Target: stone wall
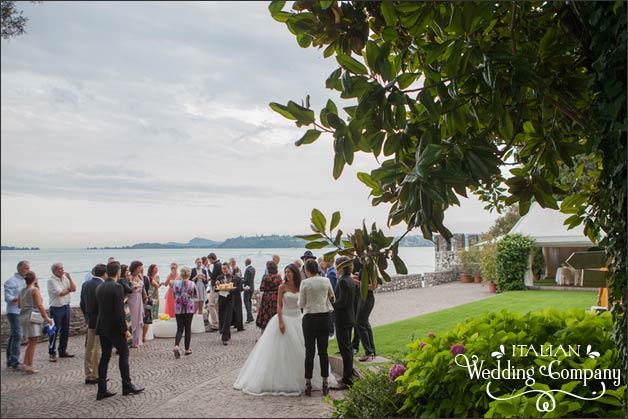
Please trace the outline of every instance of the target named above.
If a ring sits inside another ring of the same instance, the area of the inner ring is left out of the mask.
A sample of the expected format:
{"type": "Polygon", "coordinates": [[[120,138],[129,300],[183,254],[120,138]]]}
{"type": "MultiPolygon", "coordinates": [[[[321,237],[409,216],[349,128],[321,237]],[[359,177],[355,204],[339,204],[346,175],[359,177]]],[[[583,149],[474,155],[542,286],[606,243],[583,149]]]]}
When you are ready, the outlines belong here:
{"type": "MultiPolygon", "coordinates": [[[[70,334],[72,336],[84,334],[86,330],[86,324],[82,313],[79,307],[71,307],[70,334]]],[[[0,348],[5,350],[10,332],[8,321],[5,314],[3,313],[0,320],[1,325],[0,334],[0,348]]],[[[48,340],[47,336],[42,335],[39,342],[48,340]]]]}

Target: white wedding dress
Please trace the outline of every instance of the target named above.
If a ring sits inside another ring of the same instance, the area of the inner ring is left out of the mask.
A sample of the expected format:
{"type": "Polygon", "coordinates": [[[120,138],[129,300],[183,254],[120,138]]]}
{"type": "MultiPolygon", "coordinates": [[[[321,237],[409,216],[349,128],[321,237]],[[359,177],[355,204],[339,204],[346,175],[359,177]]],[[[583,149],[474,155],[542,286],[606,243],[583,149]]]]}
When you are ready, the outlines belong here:
{"type": "MultiPolygon", "coordinates": [[[[272,317],[240,371],[238,378],[234,384],[234,388],[252,395],[270,395],[299,396],[305,389],[305,349],[302,325],[302,316],[297,303],[299,293],[285,292],[283,296],[283,318],[285,326],[285,333],[281,334],[277,315],[272,317]]],[[[314,360],[314,369],[311,383],[314,390],[320,390],[322,386],[319,359],[317,355],[314,360]]],[[[337,385],[337,381],[330,370],[328,381],[331,386],[337,385]]]]}

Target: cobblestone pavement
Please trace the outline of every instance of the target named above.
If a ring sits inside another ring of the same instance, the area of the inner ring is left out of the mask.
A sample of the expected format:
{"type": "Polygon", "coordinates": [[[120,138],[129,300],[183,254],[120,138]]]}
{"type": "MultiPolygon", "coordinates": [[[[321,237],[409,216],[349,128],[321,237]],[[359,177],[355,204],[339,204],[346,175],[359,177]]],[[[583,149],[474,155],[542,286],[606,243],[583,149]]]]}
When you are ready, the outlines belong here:
{"type": "MultiPolygon", "coordinates": [[[[175,339],[156,339],[148,342],[141,348],[131,350],[130,361],[132,379],[135,384],[147,387],[144,393],[132,396],[122,396],[117,357],[113,354],[109,369],[109,389],[119,395],[96,402],[96,385],[84,385],[83,362],[83,336],[70,337],[68,350],[75,358],[59,359],[57,363],[48,363],[46,343],[37,344],[34,367],[41,371],[34,376],[6,370],[6,354],[2,352],[0,417],[7,417],[248,417],[330,417],[333,409],[324,399],[321,392],[314,392],[312,397],[259,397],[247,395],[231,388],[241,367],[260,334],[254,324],[248,324],[244,332],[233,332],[230,346],[223,346],[217,333],[193,334],[192,339],[193,354],[175,361],[172,351],[175,339]]],[[[377,294],[371,323],[376,326],[491,296],[483,285],[454,283],[429,288],[377,294]]],[[[331,392],[333,399],[342,397],[343,392],[331,392]]]]}

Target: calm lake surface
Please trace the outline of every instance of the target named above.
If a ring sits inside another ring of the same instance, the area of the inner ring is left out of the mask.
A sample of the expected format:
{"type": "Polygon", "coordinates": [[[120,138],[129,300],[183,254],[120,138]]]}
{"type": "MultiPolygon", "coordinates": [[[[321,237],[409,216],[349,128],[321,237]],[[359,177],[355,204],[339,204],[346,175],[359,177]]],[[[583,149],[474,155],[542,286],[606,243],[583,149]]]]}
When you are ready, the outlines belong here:
{"type": "MultiPolygon", "coordinates": [[[[51,274],[50,268],[53,263],[63,262],[66,272],[70,273],[78,288],[77,292],[72,293],[72,305],[78,305],[80,298],[80,288],[86,274],[98,263],[106,263],[108,257],[114,257],[122,263],[127,264],[134,260],[143,261],[145,275],[150,264],[157,264],[162,282],[166,279],[171,261],[178,263],[180,268],[184,266],[194,267],[194,259],[214,251],[221,261],[225,262],[232,257],[236,258],[237,263],[243,270],[245,258],[250,258],[256,270],[255,284],[258,288],[265,266],[266,261],[270,260],[273,254],[277,254],[281,257],[280,266],[281,273],[286,265],[303,255],[305,248],[288,248],[274,249],[126,249],[112,250],[62,249],[48,249],[21,251],[1,251],[1,261],[2,299],[1,312],[5,312],[4,295],[4,282],[15,273],[17,263],[21,260],[28,260],[33,271],[37,273],[45,307],[49,306],[46,283],[51,274]]],[[[399,247],[399,254],[406,264],[409,273],[414,274],[434,271],[435,264],[434,247],[399,247]]],[[[166,290],[164,286],[160,290],[161,298],[165,296],[166,290]]],[[[325,249],[313,252],[317,256],[324,254],[325,249]]],[[[393,263],[388,273],[394,273],[393,263]]]]}

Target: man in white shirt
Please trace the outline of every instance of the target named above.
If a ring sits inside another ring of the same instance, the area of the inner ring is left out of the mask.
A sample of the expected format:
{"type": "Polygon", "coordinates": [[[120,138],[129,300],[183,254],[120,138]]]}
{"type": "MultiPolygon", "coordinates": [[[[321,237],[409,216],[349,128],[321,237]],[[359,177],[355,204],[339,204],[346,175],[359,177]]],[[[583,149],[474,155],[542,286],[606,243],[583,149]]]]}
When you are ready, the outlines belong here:
{"type": "Polygon", "coordinates": [[[75,356],[67,353],[67,346],[69,334],[70,316],[71,315],[70,306],[71,298],[70,293],[76,291],[76,286],[69,273],[65,272],[62,263],[56,263],[51,266],[52,275],[47,282],[47,288],[49,297],[50,309],[50,315],[54,320],[57,329],[54,335],[49,337],[49,362],[57,362],[56,349],[56,343],[57,335],[60,335],[58,352],[60,358],[71,358],[75,356]]]}

